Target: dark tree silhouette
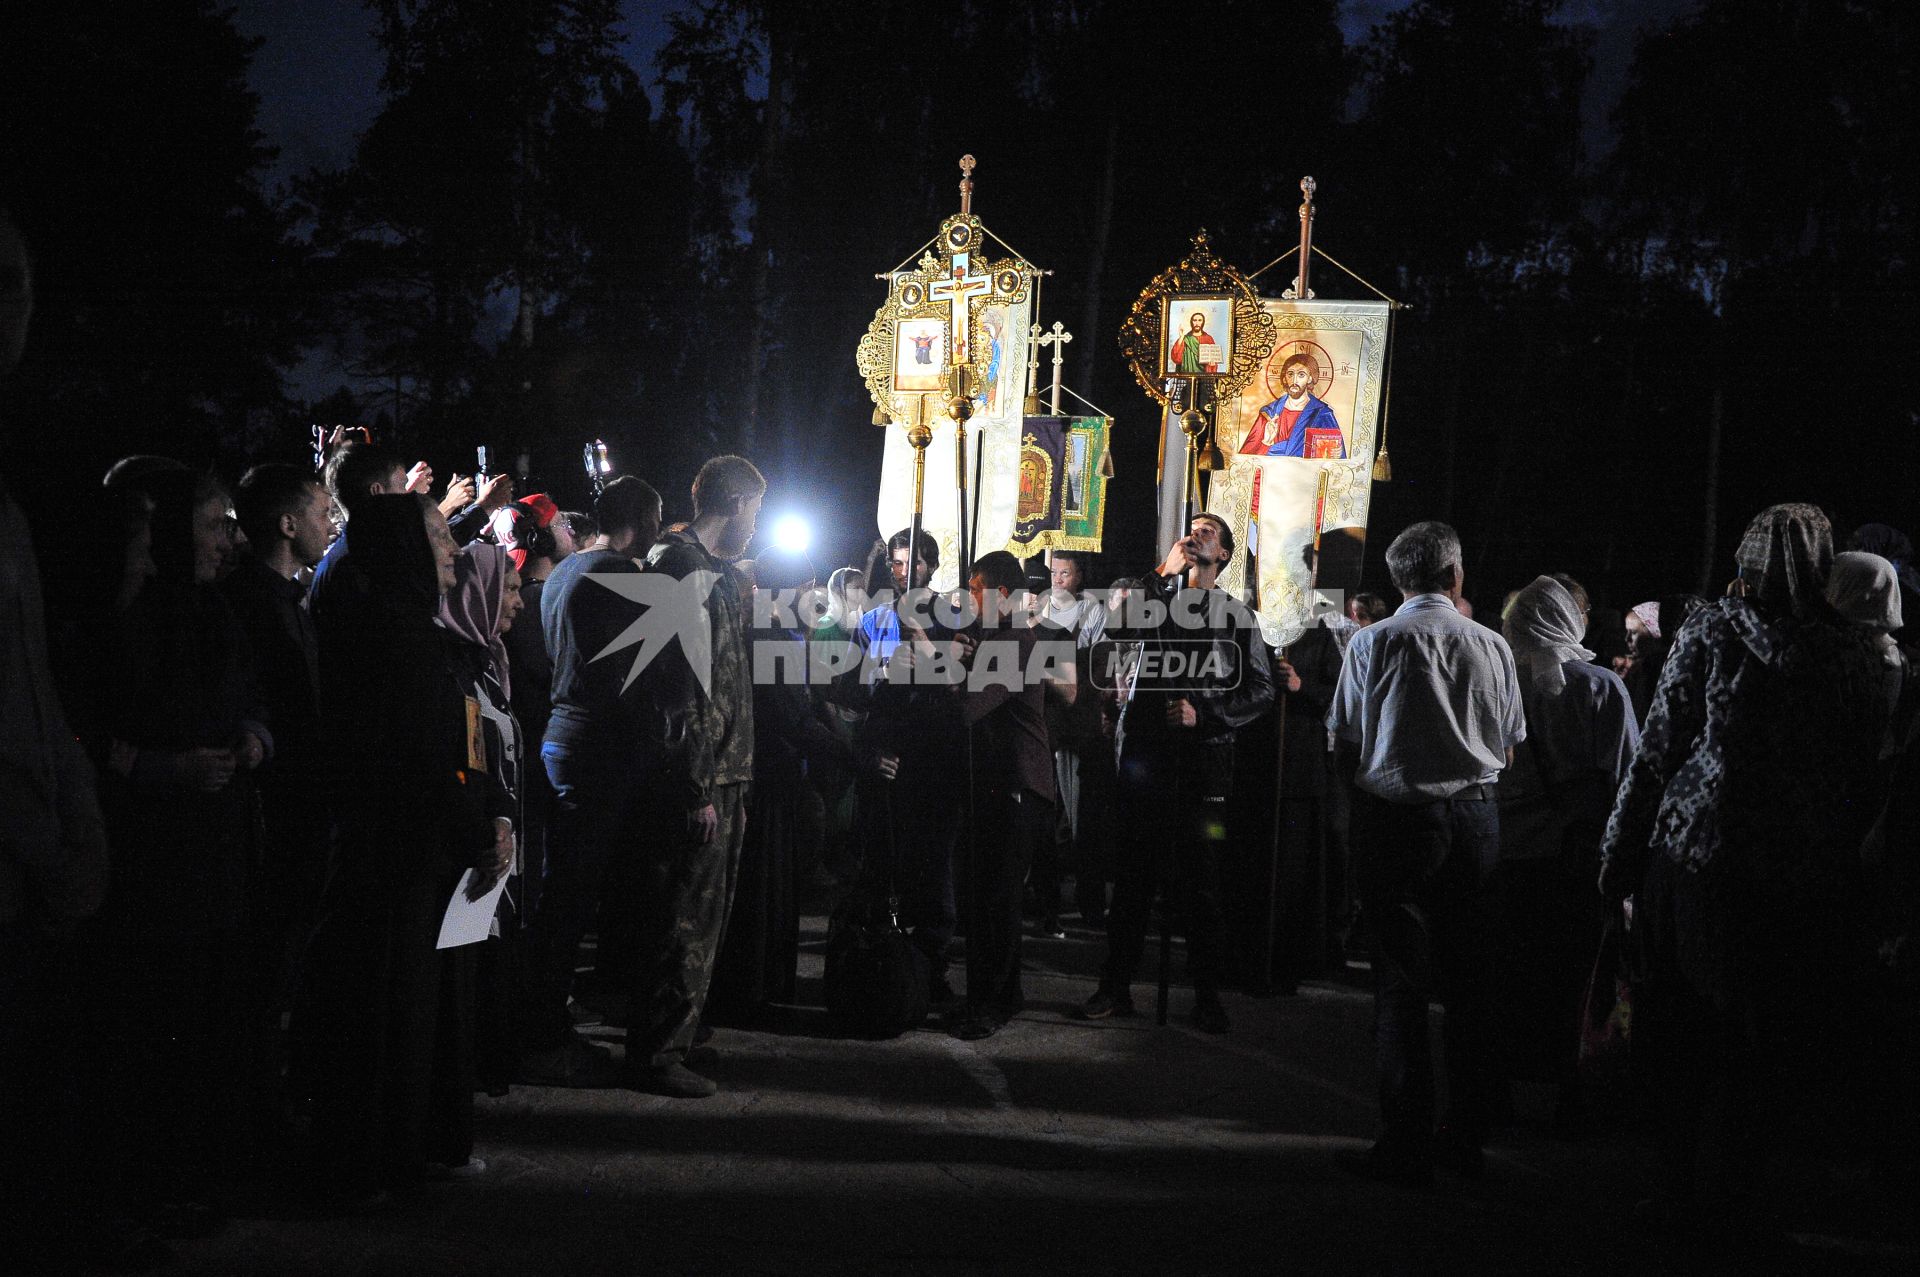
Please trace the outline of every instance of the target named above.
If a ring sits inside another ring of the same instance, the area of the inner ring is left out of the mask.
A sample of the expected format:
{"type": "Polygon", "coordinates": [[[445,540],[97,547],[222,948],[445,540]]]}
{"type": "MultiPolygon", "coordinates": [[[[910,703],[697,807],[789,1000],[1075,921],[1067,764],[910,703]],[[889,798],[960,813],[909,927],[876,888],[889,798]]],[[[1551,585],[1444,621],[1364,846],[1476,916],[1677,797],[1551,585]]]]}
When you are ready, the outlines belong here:
{"type": "Polygon", "coordinates": [[[110,459],[130,451],[163,451],[204,462],[241,446],[249,419],[269,424],[286,408],[281,381],[310,329],[305,282],[286,216],[262,188],[261,174],[274,153],[255,127],[257,102],[245,79],[252,46],[235,30],[228,12],[210,3],[115,4],[100,0],[78,0],[58,6],[10,5],[0,23],[6,65],[0,86],[0,202],[10,206],[34,249],[38,301],[25,362],[5,386],[6,420],[42,443],[20,449],[15,471],[98,475],[110,459]]]}

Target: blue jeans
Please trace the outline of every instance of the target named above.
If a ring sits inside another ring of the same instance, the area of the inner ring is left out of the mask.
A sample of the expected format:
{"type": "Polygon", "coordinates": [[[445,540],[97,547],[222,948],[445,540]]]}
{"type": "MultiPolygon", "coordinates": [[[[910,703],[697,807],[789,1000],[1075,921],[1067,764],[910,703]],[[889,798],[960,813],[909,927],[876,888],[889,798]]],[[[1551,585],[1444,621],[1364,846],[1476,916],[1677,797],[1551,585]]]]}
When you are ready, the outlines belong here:
{"type": "Polygon", "coordinates": [[[1352,834],[1362,909],[1374,944],[1376,1058],[1385,1147],[1415,1157],[1430,1156],[1436,1094],[1428,1031],[1428,999],[1437,996],[1444,1006],[1443,1047],[1449,1085],[1448,1125],[1463,1139],[1476,1145],[1483,1139],[1492,1060],[1489,1008],[1495,912],[1491,881],[1499,850],[1499,806],[1494,798],[1450,799],[1414,804],[1391,803],[1356,788],[1353,799],[1352,834]]]}
{"type": "Polygon", "coordinates": [[[530,1046],[547,1048],[567,1039],[572,1027],[567,1008],[580,943],[593,923],[611,870],[621,859],[635,857],[645,825],[638,800],[648,787],[629,760],[630,755],[617,746],[583,749],[549,741],[542,746],[542,759],[555,794],[549,831],[547,875],[533,920],[530,939],[528,1005],[524,1032],[530,1046]]]}

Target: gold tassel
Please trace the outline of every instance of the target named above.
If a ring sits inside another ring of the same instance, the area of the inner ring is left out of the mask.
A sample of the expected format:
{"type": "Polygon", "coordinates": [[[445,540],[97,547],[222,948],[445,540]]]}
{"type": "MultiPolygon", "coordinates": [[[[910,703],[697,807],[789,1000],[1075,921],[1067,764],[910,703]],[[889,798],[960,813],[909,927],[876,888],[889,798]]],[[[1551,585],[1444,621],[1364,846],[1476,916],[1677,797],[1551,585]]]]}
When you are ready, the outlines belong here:
{"type": "Polygon", "coordinates": [[[1372,466],[1372,479],[1376,482],[1386,483],[1392,481],[1392,470],[1387,448],[1383,445],[1380,449],[1372,466]]]}
{"type": "Polygon", "coordinates": [[[1023,414],[1030,417],[1040,415],[1041,410],[1039,397],[1036,392],[1026,396],[1023,407],[1023,414]]]}
{"type": "Polygon", "coordinates": [[[885,410],[876,404],[872,417],[872,424],[876,426],[885,426],[889,424],[889,419],[885,410]]]}
{"type": "Polygon", "coordinates": [[[1228,467],[1228,462],[1223,452],[1215,443],[1209,442],[1198,454],[1197,466],[1199,470],[1209,472],[1225,471],[1228,467]]]}

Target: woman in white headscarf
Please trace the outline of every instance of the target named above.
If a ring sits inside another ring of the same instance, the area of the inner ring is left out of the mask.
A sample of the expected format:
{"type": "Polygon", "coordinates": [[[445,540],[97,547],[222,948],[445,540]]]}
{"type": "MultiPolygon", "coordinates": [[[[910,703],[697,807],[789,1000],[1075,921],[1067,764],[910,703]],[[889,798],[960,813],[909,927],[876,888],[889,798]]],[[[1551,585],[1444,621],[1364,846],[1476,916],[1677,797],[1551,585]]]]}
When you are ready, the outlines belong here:
{"type": "Polygon", "coordinates": [[[1885,670],[1882,675],[1890,711],[1907,699],[1911,666],[1908,655],[1892,636],[1904,627],[1900,577],[1893,563],[1880,555],[1857,551],[1835,554],[1827,588],[1827,599],[1841,617],[1871,634],[1885,670]]]}
{"type": "Polygon", "coordinates": [[[1639,740],[1628,689],[1616,673],[1592,663],[1593,653],[1581,644],[1587,627],[1586,592],[1571,578],[1541,575],[1515,595],[1504,616],[1503,630],[1514,656],[1528,732],[1500,783],[1503,900],[1507,915],[1502,977],[1507,1035],[1505,1059],[1514,1076],[1556,1082],[1562,1087],[1555,1127],[1570,1135],[1585,1125],[1574,1074],[1581,994],[1603,928],[1602,904],[1592,889],[1600,844],[1615,791],[1639,740]]]}

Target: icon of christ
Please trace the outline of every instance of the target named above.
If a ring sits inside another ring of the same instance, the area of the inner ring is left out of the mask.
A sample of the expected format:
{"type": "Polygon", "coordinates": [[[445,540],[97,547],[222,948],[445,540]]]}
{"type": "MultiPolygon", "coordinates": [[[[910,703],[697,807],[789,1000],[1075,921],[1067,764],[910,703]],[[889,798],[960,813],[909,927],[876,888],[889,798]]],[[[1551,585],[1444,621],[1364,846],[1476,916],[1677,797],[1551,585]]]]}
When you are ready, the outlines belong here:
{"type": "Polygon", "coordinates": [[[1196,310],[1190,313],[1188,331],[1176,337],[1169,350],[1169,370],[1184,375],[1217,373],[1221,362],[1219,344],[1205,329],[1207,317],[1200,311],[1196,310]]]}
{"type": "Polygon", "coordinates": [[[1239,451],[1243,454],[1341,460],[1346,454],[1339,424],[1332,408],[1310,390],[1318,376],[1318,366],[1312,355],[1300,351],[1289,356],[1281,369],[1286,395],[1262,406],[1239,451]]]}

